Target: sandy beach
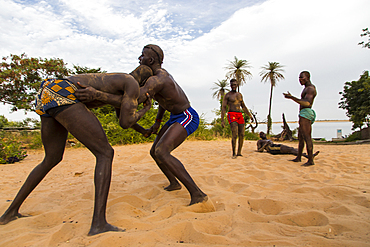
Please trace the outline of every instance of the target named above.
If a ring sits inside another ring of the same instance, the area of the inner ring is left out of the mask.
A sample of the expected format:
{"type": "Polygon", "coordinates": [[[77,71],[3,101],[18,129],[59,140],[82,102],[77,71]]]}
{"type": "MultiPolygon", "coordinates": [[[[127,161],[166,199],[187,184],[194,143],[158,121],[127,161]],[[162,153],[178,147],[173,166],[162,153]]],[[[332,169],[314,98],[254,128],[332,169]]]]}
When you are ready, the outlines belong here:
{"type": "MultiPolygon", "coordinates": [[[[76,149],[68,148],[60,165],[53,169],[27,199],[20,209],[21,214],[31,215],[0,226],[0,246],[107,246],[111,247],[122,246],[370,246],[370,144],[354,145],[332,145],[314,144],[314,151],[321,151],[315,160],[316,165],[311,167],[300,167],[307,160],[302,157],[302,163],[289,162],[295,156],[287,155],[274,155],[255,152],[257,141],[245,141],[242,157],[231,159],[231,145],[229,139],[218,141],[187,141],[172,153],[181,160],[197,184],[209,197],[215,208],[214,212],[204,213],[201,207],[187,207],[190,201],[189,195],[184,186],[181,190],[168,192],[162,189],[169,184],[148,153],[152,143],[114,147],[115,153],[112,182],[108,200],[107,215],[108,222],[122,228],[126,228],[126,232],[109,232],[90,237],[86,235],[90,227],[93,209],[94,189],[93,181],[95,161],[94,157],[87,149],[81,148],[76,149]]],[[[43,158],[43,150],[31,150],[28,157],[21,162],[0,166],[0,215],[4,212],[30,172],[43,158]]],[[[286,142],[283,144],[297,147],[297,143],[286,142]]]]}

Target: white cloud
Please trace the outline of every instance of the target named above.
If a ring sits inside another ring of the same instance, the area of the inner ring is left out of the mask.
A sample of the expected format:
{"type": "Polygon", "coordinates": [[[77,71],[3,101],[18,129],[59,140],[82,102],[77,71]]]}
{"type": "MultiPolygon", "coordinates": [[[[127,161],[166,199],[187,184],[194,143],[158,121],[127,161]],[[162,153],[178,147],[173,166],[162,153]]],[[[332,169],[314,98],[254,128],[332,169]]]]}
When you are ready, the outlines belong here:
{"type": "Polygon", "coordinates": [[[208,121],[212,120],[214,116],[212,110],[219,107],[219,102],[211,97],[213,82],[223,79],[226,73],[224,67],[235,56],[249,61],[252,66],[253,79],[241,88],[247,106],[256,111],[261,120],[266,118],[268,107],[269,85],[260,82],[260,67],[270,61],[275,61],[285,65],[285,80],[280,82],[274,90],[273,103],[273,120],[280,120],[282,111],[286,113],[287,119],[293,120],[297,119],[298,105],[281,97],[283,92],[288,90],[298,97],[302,89],[297,80],[300,71],[309,70],[312,75],[312,82],[318,87],[318,95],[314,104],[319,119],[344,119],[345,115],[343,110],[338,109],[339,93],[343,88],[344,82],[357,79],[362,72],[370,69],[369,49],[363,49],[356,44],[362,40],[360,36],[362,28],[369,27],[370,17],[367,12],[370,6],[370,2],[366,0],[343,1],[325,0],[271,0],[251,6],[247,1],[229,1],[227,6],[211,1],[197,2],[196,8],[189,8],[194,2],[178,4],[167,1],[121,1],[80,1],[64,0],[56,6],[46,2],[24,5],[8,0],[0,0],[0,27],[2,31],[0,52],[2,56],[26,52],[28,56],[43,57],[60,57],[70,65],[75,64],[112,71],[127,72],[137,66],[142,47],[149,43],[155,43],[162,47],[165,53],[164,68],[168,69],[187,93],[192,105],[201,113],[205,113],[208,121]],[[205,6],[210,6],[213,11],[204,12],[205,6]],[[229,17],[230,13],[237,11],[229,17]]]}

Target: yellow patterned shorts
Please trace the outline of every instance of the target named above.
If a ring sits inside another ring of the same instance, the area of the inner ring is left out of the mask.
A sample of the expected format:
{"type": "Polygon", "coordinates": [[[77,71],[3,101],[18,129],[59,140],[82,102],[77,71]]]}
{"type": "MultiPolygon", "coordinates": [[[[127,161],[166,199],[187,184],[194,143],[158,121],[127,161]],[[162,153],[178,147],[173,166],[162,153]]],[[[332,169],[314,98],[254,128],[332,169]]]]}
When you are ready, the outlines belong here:
{"type": "Polygon", "coordinates": [[[36,97],[36,104],[35,102],[36,113],[42,116],[51,117],[47,114],[47,110],[60,106],[69,105],[74,104],[80,102],[75,96],[74,92],[78,89],[74,84],[66,79],[45,79],[42,83],[39,91],[36,97]]]}

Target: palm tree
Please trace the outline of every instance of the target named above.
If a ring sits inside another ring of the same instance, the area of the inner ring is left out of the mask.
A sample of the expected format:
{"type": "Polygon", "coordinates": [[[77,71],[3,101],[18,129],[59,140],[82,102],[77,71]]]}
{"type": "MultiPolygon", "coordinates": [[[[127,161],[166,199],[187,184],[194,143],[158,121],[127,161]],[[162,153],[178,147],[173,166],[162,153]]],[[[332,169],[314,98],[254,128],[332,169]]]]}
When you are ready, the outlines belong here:
{"type": "Polygon", "coordinates": [[[239,92],[239,87],[245,83],[246,83],[246,79],[251,78],[252,76],[251,72],[246,69],[251,68],[248,61],[242,59],[240,60],[235,56],[233,61],[229,61],[231,62],[224,68],[228,70],[226,76],[228,79],[235,78],[238,84],[238,90],[239,92]]]}
{"type": "Polygon", "coordinates": [[[262,71],[260,72],[260,76],[262,76],[261,82],[265,82],[270,81],[271,85],[270,94],[269,108],[267,130],[267,135],[270,132],[272,123],[271,115],[272,99],[273,89],[276,85],[277,81],[281,79],[285,79],[283,75],[279,72],[284,72],[283,68],[282,70],[283,65],[281,65],[277,62],[268,62],[268,65],[263,66],[261,67],[262,71]]]}
{"type": "Polygon", "coordinates": [[[212,90],[216,90],[212,93],[212,97],[215,98],[217,98],[220,102],[220,109],[221,109],[224,96],[226,92],[231,91],[227,88],[229,85],[229,84],[226,79],[223,80],[219,80],[216,82],[214,82],[214,86],[210,89],[212,90]]]}
{"type": "Polygon", "coordinates": [[[229,85],[229,84],[226,79],[222,80],[218,80],[218,82],[214,82],[215,86],[211,88],[211,90],[215,90],[212,95],[213,98],[217,98],[218,100],[223,98],[226,92],[231,91],[227,88],[229,85]]]}

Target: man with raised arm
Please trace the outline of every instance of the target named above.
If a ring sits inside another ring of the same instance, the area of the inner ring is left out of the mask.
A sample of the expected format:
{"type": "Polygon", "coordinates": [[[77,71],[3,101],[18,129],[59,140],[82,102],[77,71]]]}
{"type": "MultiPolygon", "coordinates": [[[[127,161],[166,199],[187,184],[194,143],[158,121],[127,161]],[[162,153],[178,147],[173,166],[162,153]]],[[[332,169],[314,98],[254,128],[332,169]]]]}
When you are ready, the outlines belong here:
{"type": "Polygon", "coordinates": [[[301,162],[301,158],[305,142],[307,147],[308,161],[301,166],[310,166],[314,165],[313,146],[312,137],[311,139],[312,125],[316,119],[316,114],[312,107],[315,98],[317,94],[316,87],[311,83],[310,78],[310,73],[307,71],[302,71],[299,76],[299,82],[304,88],[301,94],[301,98],[299,99],[293,96],[288,92],[283,94],[285,98],[290,99],[294,101],[299,104],[300,109],[299,114],[299,127],[298,138],[299,140],[298,153],[296,158],[291,161],[297,162],[301,162]]]}
{"type": "MultiPolygon", "coordinates": [[[[199,117],[196,111],[192,108],[186,95],[182,89],[168,72],[161,67],[164,56],[162,49],[156,45],[150,44],[145,46],[139,59],[140,64],[149,66],[153,71],[154,75],[150,77],[140,91],[139,103],[146,99],[146,94],[155,99],[159,104],[158,112],[155,122],[148,130],[136,124],[131,127],[147,137],[158,132],[157,136],[151,148],[150,153],[158,166],[168,179],[170,184],[163,189],[169,191],[178,190],[182,187],[179,181],[186,187],[191,197],[190,205],[200,203],[204,203],[206,211],[215,211],[214,207],[206,195],[196,184],[181,162],[170,153],[184,142],[186,138],[198,128],[199,122],[199,117]],[[163,116],[166,110],[171,113],[169,121],[165,123],[161,129],[159,130],[163,116]]],[[[94,89],[88,88],[92,96],[98,100],[102,100],[101,92],[94,92],[94,89]]]]}
{"type": "Polygon", "coordinates": [[[236,91],[237,87],[237,82],[235,79],[231,79],[230,82],[231,91],[226,94],[224,98],[222,103],[221,118],[221,124],[224,129],[224,125],[225,127],[224,118],[227,106],[228,108],[227,118],[231,128],[232,134],[232,158],[237,158],[237,156],[242,156],[241,152],[244,140],[245,127],[245,123],[241,109],[248,115],[253,123],[253,117],[247,108],[244,103],[242,94],[236,91]],[[236,154],[236,141],[238,137],[238,150],[236,154]]]}
{"type": "Polygon", "coordinates": [[[85,104],[81,103],[76,97],[75,92],[79,87],[77,82],[81,82],[85,85],[89,85],[119,97],[121,101],[117,110],[121,127],[128,128],[138,121],[151,106],[150,98],[147,98],[143,110],[137,111],[137,101],[140,92],[139,83],[144,82],[153,73],[148,66],[140,66],[130,74],[120,73],[84,74],[72,76],[65,79],[47,79],[42,82],[36,101],[36,111],[41,117],[41,134],[45,152],[44,160],[33,169],[9,207],[0,218],[0,226],[23,216],[19,212],[19,208],[29,195],[53,167],[60,163],[63,157],[68,131],[90,150],[96,158],[94,181],[95,187],[95,198],[94,211],[90,230],[88,235],[94,235],[109,231],[125,231],[110,224],[106,221],[106,208],[111,178],[114,151],[109,142],[100,123],[93,113],[87,109],[104,105],[105,103],[91,100],[85,104]]]}

